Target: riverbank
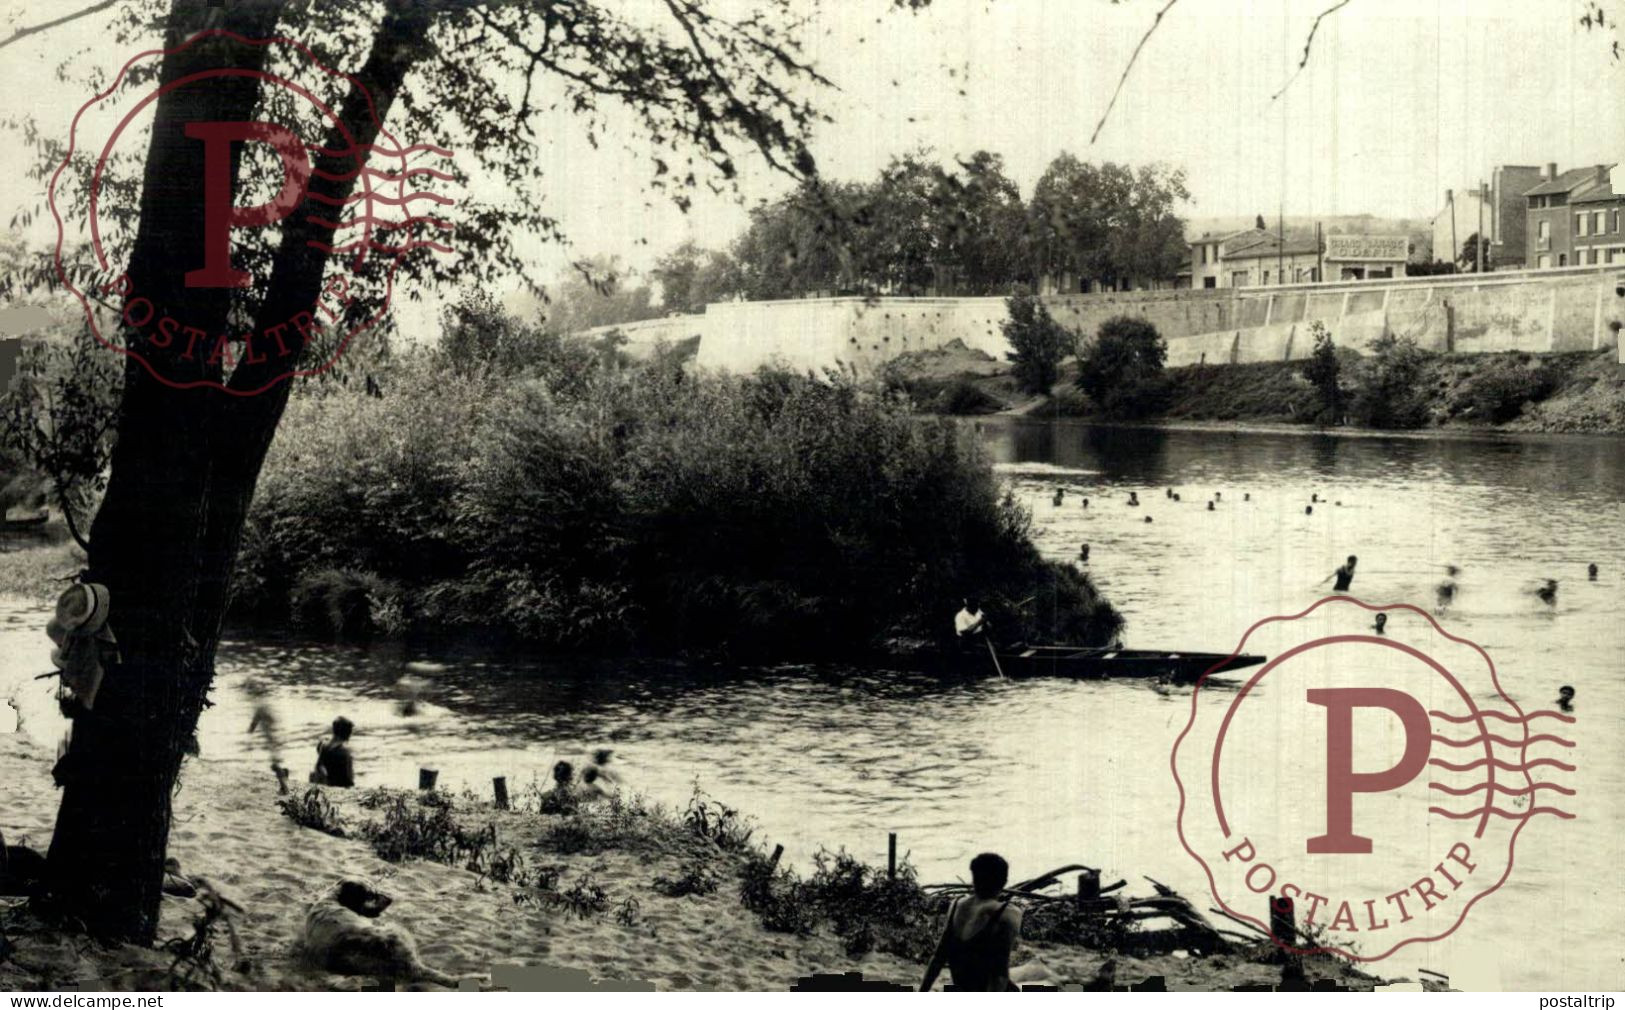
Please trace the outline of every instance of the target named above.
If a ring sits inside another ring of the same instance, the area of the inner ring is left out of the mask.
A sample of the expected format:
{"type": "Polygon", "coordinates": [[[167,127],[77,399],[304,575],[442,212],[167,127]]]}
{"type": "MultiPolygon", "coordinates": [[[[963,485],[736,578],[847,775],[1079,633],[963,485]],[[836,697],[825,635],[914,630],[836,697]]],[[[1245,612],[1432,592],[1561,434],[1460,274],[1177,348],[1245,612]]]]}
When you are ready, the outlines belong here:
{"type": "MultiPolygon", "coordinates": [[[[873,950],[857,955],[827,922],[805,933],[772,931],[741,902],[741,885],[761,851],[729,842],[712,811],[704,823],[632,802],[600,801],[578,814],[543,814],[516,788],[515,803],[531,809],[501,812],[468,797],[455,801],[458,823],[492,828],[495,842],[476,858],[461,850],[455,858],[478,863],[479,871],[421,859],[388,862],[363,837],[392,821],[395,840],[424,838],[451,798],[423,799],[426,794],[325,790],[313,804],[327,828],[342,824],[343,838],[295,822],[278,810],[276,785],[270,774],[191,760],[183,771],[170,850],[188,876],[206,878],[244,909],[235,919],[241,953],[237,956],[222,933],[211,944],[219,979],[197,976],[218,989],[355,990],[373,980],[327,973],[297,947],[307,903],[339,879],[367,879],[396,900],[384,917],[412,931],[423,962],[450,975],[477,977],[481,987],[557,989],[634,986],[668,990],[784,990],[803,977],[851,972],[912,987],[924,968],[916,959],[873,950]]],[[[0,987],[10,991],[172,988],[174,955],[160,948],[100,947],[40,924],[15,905],[0,916],[13,949],[0,964],[0,987]]],[[[1146,958],[1056,944],[1024,942],[1018,961],[1037,962],[1064,983],[1110,980],[1120,988],[1159,976],[1170,990],[1200,990],[1278,984],[1282,973],[1265,946],[1204,957],[1182,951],[1146,958]]],[[[49,777],[50,755],[22,734],[0,734],[0,776],[8,783],[7,842],[46,849],[57,797],[49,777]]],[[[165,897],[160,941],[191,936],[199,905],[191,899],[165,897]]],[[[1332,958],[1312,958],[1306,966],[1307,980],[1327,979],[1368,990],[1373,981],[1332,958]]]]}
{"type": "MultiPolygon", "coordinates": [[[[1524,354],[1434,355],[1425,359],[1416,387],[1425,424],[1419,428],[1380,429],[1384,432],[1442,432],[1625,433],[1625,373],[1612,350],[1596,352],[1536,356],[1524,354]]],[[[1259,430],[1315,430],[1320,406],[1317,392],[1302,375],[1303,362],[1264,362],[1247,364],[1194,366],[1167,369],[1168,408],[1145,423],[1168,427],[1237,424],[1259,430]]],[[[950,348],[908,356],[892,365],[890,382],[908,393],[924,412],[962,415],[1003,414],[1038,417],[1057,416],[1091,419],[1093,411],[1086,398],[1073,387],[1077,363],[1065,362],[1051,396],[1032,396],[1017,390],[1008,365],[974,351],[950,348]]]]}

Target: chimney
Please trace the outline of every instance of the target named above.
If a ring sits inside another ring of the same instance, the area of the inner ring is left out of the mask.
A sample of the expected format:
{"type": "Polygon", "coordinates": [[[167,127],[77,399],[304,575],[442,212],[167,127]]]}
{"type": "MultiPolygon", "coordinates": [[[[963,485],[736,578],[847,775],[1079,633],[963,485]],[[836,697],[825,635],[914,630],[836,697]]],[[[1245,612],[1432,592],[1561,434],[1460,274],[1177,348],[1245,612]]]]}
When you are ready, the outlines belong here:
{"type": "Polygon", "coordinates": [[[1556,179],[1557,173],[1557,163],[1547,163],[1545,167],[1544,178],[1547,181],[1552,181],[1556,179]]]}
{"type": "Polygon", "coordinates": [[[1600,164],[1595,167],[1595,179],[1600,184],[1607,184],[1609,177],[1609,166],[1604,164],[1600,164]]]}

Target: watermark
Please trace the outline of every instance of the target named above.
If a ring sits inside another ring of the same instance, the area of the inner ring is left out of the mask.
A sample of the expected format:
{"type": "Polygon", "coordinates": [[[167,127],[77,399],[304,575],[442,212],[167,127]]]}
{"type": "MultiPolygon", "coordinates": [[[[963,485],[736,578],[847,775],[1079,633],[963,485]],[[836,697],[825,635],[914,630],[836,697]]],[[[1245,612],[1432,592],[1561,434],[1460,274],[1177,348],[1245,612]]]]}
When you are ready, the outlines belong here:
{"type": "Polygon", "coordinates": [[[81,302],[91,334],[101,345],[135,359],[160,381],[179,388],[210,387],[241,396],[263,392],[292,377],[316,374],[331,368],[357,335],[380,324],[389,309],[397,269],[418,249],[449,254],[452,225],[436,212],[455,201],[429,187],[455,178],[445,169],[453,152],[430,143],[403,145],[380,120],[378,107],[362,80],[323,64],[304,44],[285,38],[250,39],[214,28],[196,34],[172,49],[140,52],[124,63],[109,86],[83,104],[72,119],[66,152],[51,179],[47,198],[58,228],[56,267],[59,280],[81,302]],[[164,278],[157,290],[141,290],[126,263],[142,222],[163,215],[188,215],[195,247],[168,249],[156,266],[149,256],[144,275],[164,278]],[[208,116],[208,102],[192,100],[202,89],[240,87],[248,80],[259,90],[253,119],[224,121],[208,116]],[[158,69],[167,57],[206,44],[222,50],[221,62],[162,83],[158,69]],[[166,144],[189,145],[180,179],[144,179],[142,166],[166,144]],[[228,53],[264,46],[264,70],[231,65],[228,53]],[[197,318],[201,302],[216,306],[230,299],[224,328],[197,318]],[[164,98],[171,99],[162,137],[150,137],[164,98]]]}
{"type": "Polygon", "coordinates": [[[1493,662],[1482,647],[1449,633],[1429,613],[1408,605],[1375,606],[1344,596],[1323,599],[1299,614],[1265,619],[1248,630],[1236,652],[1266,652],[1272,658],[1244,681],[1204,681],[1192,695],[1189,721],[1175,743],[1171,763],[1179,794],[1177,826],[1181,842],[1205,873],[1222,911],[1266,930],[1280,947],[1297,952],[1328,951],[1362,961],[1377,961],[1410,944],[1440,940],[1458,929],[1474,906],[1490,897],[1512,875],[1519,836],[1536,817],[1574,818],[1574,791],[1563,783],[1574,768],[1566,726],[1574,721],[1557,701],[1526,711],[1504,692],[1493,662]]]}

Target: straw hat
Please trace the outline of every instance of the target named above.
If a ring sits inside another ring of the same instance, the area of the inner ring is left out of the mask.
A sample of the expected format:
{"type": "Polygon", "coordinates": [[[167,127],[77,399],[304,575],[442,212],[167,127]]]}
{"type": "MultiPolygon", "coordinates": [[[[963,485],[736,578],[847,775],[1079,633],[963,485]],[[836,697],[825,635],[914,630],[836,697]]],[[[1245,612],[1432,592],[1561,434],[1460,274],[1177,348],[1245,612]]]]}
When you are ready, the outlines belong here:
{"type": "Polygon", "coordinates": [[[46,625],[46,633],[56,645],[51,654],[52,663],[61,671],[62,682],[71,688],[88,710],[92,708],[104,674],[103,659],[118,663],[117,642],[108,624],[110,613],[110,593],[105,585],[94,583],[78,583],[67,588],[58,599],[55,615],[46,625]]]}

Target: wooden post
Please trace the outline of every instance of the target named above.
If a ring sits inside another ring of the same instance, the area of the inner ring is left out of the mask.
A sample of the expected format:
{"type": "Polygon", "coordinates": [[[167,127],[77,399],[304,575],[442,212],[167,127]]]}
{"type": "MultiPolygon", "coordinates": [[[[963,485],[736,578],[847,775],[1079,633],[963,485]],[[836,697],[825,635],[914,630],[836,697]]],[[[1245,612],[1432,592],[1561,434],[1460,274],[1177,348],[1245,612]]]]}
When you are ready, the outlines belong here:
{"type": "Polygon", "coordinates": [[[781,857],[785,847],[781,844],[776,844],[769,860],[769,864],[770,870],[775,869],[781,857]]]}
{"type": "Polygon", "coordinates": [[[1295,909],[1293,899],[1285,896],[1272,896],[1269,900],[1269,930],[1272,937],[1280,947],[1296,947],[1297,933],[1295,922],[1295,909]]]}
{"type": "Polygon", "coordinates": [[[505,776],[493,777],[493,786],[496,808],[504,810],[509,809],[509,800],[505,776]]]}
{"type": "Polygon", "coordinates": [[[897,834],[894,832],[888,834],[888,877],[894,878],[896,874],[897,856],[897,834]]]}
{"type": "Polygon", "coordinates": [[[1080,906],[1088,902],[1096,900],[1100,897],[1100,881],[1099,870],[1088,870],[1079,874],[1078,881],[1077,901],[1080,906]]]}
{"type": "Polygon", "coordinates": [[[433,790],[436,786],[438,775],[438,770],[429,768],[420,768],[418,789],[423,790],[433,790]]]}

